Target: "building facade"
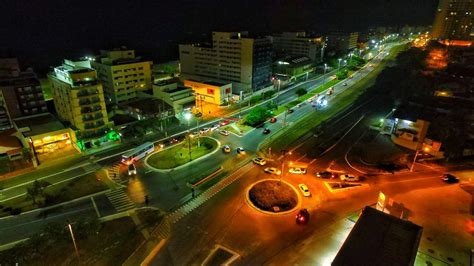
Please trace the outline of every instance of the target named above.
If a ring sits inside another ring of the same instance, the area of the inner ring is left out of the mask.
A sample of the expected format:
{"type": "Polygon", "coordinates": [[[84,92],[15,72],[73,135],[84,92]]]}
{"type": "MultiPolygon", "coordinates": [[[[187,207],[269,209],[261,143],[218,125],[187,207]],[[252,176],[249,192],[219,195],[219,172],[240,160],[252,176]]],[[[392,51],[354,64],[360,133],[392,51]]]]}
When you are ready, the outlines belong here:
{"type": "Polygon", "coordinates": [[[81,63],[65,60],[62,66],[54,68],[54,72],[50,73],[48,77],[51,81],[52,93],[56,110],[58,115],[61,120],[69,122],[75,131],[79,139],[85,139],[97,137],[103,134],[106,130],[112,126],[108,119],[106,110],[103,90],[102,85],[97,78],[97,74],[94,69],[83,67],[81,63]]]}
{"type": "Polygon", "coordinates": [[[353,32],[349,33],[343,32],[333,32],[328,35],[327,39],[328,49],[333,50],[352,50],[356,48],[358,40],[359,34],[358,32],[353,32]]]}
{"type": "Polygon", "coordinates": [[[0,129],[7,129],[12,127],[12,119],[27,116],[48,112],[47,107],[43,95],[39,80],[34,72],[30,70],[26,71],[21,71],[18,62],[16,58],[9,58],[5,59],[0,59],[0,129]]]}
{"type": "Polygon", "coordinates": [[[151,89],[152,85],[151,70],[152,62],[150,61],[143,60],[139,57],[135,56],[135,51],[124,48],[101,51],[101,55],[91,61],[91,67],[95,69],[97,72],[98,79],[102,82],[107,103],[119,104],[120,103],[136,100],[138,97],[137,92],[151,89]]]}
{"type": "Polygon", "coordinates": [[[194,92],[191,88],[184,86],[179,85],[176,81],[171,80],[169,81],[162,81],[153,85],[153,96],[158,99],[162,100],[171,106],[173,106],[176,116],[186,110],[191,110],[195,105],[195,97],[194,92]]]}
{"type": "Polygon", "coordinates": [[[473,23],[474,2],[470,0],[440,0],[436,12],[432,30],[432,37],[436,39],[468,40],[470,39],[470,35],[473,23]]]}
{"type": "Polygon", "coordinates": [[[235,92],[244,91],[255,91],[271,85],[272,44],[270,38],[253,38],[249,37],[247,32],[212,32],[212,44],[187,44],[179,46],[181,73],[181,79],[190,79],[202,81],[232,82],[235,92]]]}
{"type": "Polygon", "coordinates": [[[217,105],[225,105],[229,103],[232,96],[232,83],[228,83],[210,82],[200,82],[192,80],[185,80],[184,83],[185,86],[192,88],[196,97],[196,106],[200,106],[200,101],[217,105]]]}
{"type": "Polygon", "coordinates": [[[276,52],[291,56],[305,56],[309,58],[314,61],[318,62],[322,61],[322,57],[324,56],[325,38],[321,37],[310,37],[304,32],[283,32],[283,33],[274,35],[272,36],[273,40],[273,47],[276,52]]]}

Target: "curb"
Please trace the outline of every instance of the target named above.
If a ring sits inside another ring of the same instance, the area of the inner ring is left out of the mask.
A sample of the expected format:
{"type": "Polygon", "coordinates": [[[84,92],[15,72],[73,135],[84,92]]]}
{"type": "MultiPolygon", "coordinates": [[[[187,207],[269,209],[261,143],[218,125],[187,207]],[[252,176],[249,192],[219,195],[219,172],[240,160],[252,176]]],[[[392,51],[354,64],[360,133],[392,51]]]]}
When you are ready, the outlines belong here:
{"type": "Polygon", "coordinates": [[[276,179],[268,178],[270,179],[265,179],[255,182],[248,186],[246,190],[245,197],[247,205],[248,205],[255,210],[259,212],[264,214],[277,216],[286,215],[296,211],[297,210],[301,208],[302,202],[302,198],[298,190],[291,184],[284,180],[276,179]],[[290,210],[279,212],[273,212],[262,210],[255,206],[251,201],[249,197],[249,193],[250,189],[254,187],[256,184],[261,183],[266,181],[273,181],[282,182],[289,186],[296,194],[298,198],[298,202],[296,206],[290,210]]]}
{"type": "MultiPolygon", "coordinates": [[[[156,152],[150,154],[144,159],[144,163],[151,171],[164,173],[168,173],[172,171],[181,169],[201,160],[202,160],[212,155],[218,151],[219,151],[222,145],[220,141],[214,138],[209,136],[202,137],[204,138],[208,138],[212,139],[217,142],[217,146],[215,150],[209,153],[194,160],[188,162],[182,165],[178,166],[174,168],[166,169],[159,169],[152,166],[147,162],[150,157],[151,156],[162,151],[166,150],[167,149],[160,150],[156,152]]],[[[168,149],[171,148],[170,146],[168,149]]]]}

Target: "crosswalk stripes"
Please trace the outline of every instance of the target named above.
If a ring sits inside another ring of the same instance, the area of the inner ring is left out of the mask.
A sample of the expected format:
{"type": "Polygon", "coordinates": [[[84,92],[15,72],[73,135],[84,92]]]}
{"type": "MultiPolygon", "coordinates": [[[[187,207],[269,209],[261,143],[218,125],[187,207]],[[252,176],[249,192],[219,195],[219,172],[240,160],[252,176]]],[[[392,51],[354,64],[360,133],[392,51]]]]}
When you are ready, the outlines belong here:
{"type": "Polygon", "coordinates": [[[253,167],[253,164],[248,164],[241,168],[240,167],[240,171],[236,172],[220,182],[216,184],[194,199],[190,201],[181,207],[170,214],[169,213],[169,218],[171,223],[176,223],[186,215],[204,203],[226,187],[231,184],[239,178],[248,170],[253,167]]]}
{"type": "Polygon", "coordinates": [[[120,163],[116,163],[107,169],[107,171],[109,178],[113,181],[117,183],[121,183],[122,181],[120,178],[120,168],[121,164],[120,163]]]}
{"type": "Polygon", "coordinates": [[[124,190],[120,188],[121,189],[116,189],[109,191],[105,193],[106,196],[112,204],[117,211],[118,212],[120,212],[132,209],[136,207],[134,202],[132,202],[128,196],[124,191],[124,190]]]}

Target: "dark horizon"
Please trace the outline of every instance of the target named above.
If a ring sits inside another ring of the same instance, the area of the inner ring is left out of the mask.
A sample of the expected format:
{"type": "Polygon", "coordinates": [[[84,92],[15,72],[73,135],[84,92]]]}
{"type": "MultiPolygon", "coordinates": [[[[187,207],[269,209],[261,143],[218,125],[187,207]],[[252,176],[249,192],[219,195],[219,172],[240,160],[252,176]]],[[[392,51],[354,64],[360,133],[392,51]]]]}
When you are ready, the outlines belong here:
{"type": "Polygon", "coordinates": [[[154,60],[163,61],[177,58],[177,43],[191,40],[196,41],[208,36],[211,31],[219,31],[246,30],[252,33],[265,33],[298,30],[305,30],[323,33],[333,30],[354,31],[364,31],[368,28],[381,26],[428,25],[432,23],[437,1],[423,0],[414,2],[407,0],[362,0],[357,2],[345,0],[325,1],[314,1],[298,0],[294,1],[246,0],[235,2],[212,0],[193,1],[189,0],[164,1],[145,3],[138,3],[121,0],[84,1],[26,1],[18,0],[4,5],[1,16],[5,20],[1,25],[9,25],[0,29],[3,41],[0,45],[1,56],[18,56],[23,66],[33,66],[41,72],[65,57],[75,57],[96,52],[100,49],[124,45],[137,50],[139,54],[154,60]]]}

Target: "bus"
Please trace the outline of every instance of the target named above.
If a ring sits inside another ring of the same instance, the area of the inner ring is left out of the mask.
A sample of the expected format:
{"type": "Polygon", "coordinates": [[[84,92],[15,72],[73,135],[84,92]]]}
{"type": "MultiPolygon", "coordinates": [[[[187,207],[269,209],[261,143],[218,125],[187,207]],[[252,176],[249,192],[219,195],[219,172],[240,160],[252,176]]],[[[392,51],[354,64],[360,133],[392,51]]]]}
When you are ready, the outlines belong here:
{"type": "Polygon", "coordinates": [[[140,159],[153,152],[154,150],[154,144],[150,142],[148,142],[136,147],[132,150],[123,154],[122,157],[121,162],[128,165],[140,159]]]}

